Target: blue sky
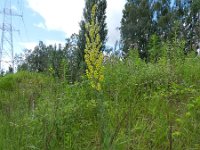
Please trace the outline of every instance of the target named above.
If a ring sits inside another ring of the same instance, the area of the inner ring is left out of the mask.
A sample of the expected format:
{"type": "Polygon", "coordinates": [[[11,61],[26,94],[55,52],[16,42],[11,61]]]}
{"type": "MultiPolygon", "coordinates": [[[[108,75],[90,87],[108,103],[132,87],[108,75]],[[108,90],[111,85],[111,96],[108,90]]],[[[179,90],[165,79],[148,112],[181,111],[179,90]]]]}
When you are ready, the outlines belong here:
{"type": "MultiPolygon", "coordinates": [[[[74,33],[78,33],[79,29],[79,23],[82,18],[82,13],[84,6],[84,0],[12,0],[12,7],[16,13],[21,13],[20,10],[24,11],[23,12],[23,21],[19,18],[14,20],[14,26],[16,29],[20,29],[20,34],[15,33],[14,38],[15,52],[19,52],[24,48],[32,48],[41,40],[48,44],[60,43],[64,43],[66,38],[71,36],[70,35],[74,33]],[[22,6],[17,4],[24,4],[21,10],[20,7],[22,6]]],[[[107,16],[108,30],[109,28],[108,39],[108,45],[113,45],[116,40],[119,39],[119,32],[116,28],[120,26],[120,22],[122,14],[122,10],[125,4],[125,0],[108,0],[107,16]]],[[[1,7],[2,9],[3,1],[8,1],[9,0],[1,0],[1,7]]],[[[3,23],[1,18],[0,23],[3,23]]]]}
{"type": "MultiPolygon", "coordinates": [[[[2,10],[5,2],[8,3],[9,1],[13,1],[11,5],[13,12],[23,14],[23,19],[15,17],[13,19],[13,25],[15,29],[19,29],[20,33],[14,31],[14,53],[21,53],[25,48],[32,49],[37,45],[39,41],[43,41],[46,45],[58,43],[64,44],[66,38],[70,37],[70,35],[74,33],[78,33],[79,29],[79,22],[83,19],[82,14],[85,3],[85,0],[0,0],[0,10],[2,10]]],[[[124,7],[126,0],[107,0],[107,17],[108,37],[108,41],[106,45],[113,46],[116,40],[120,39],[120,34],[116,27],[120,27],[120,23],[122,15],[122,11],[124,7]]],[[[4,61],[10,60],[6,54],[2,57],[6,60],[4,61]]],[[[0,14],[0,28],[2,25],[2,14],[0,14]]],[[[3,65],[7,67],[9,65],[7,61],[7,63],[3,65]]],[[[1,37],[1,29],[0,31],[0,39],[1,37]]],[[[7,46],[5,43],[5,48],[7,46]]]]}
{"type": "MultiPolygon", "coordinates": [[[[14,53],[21,53],[25,48],[32,49],[37,45],[40,40],[47,44],[47,45],[52,44],[59,43],[64,44],[66,38],[72,36],[70,35],[74,33],[78,33],[79,29],[79,22],[83,19],[82,14],[85,3],[85,0],[11,0],[12,4],[11,5],[13,12],[19,14],[23,14],[23,20],[19,17],[13,17],[13,27],[20,30],[20,33],[14,31],[14,53]]],[[[120,22],[122,15],[122,10],[126,1],[127,0],[107,0],[107,26],[109,31],[108,34],[108,40],[107,45],[113,46],[116,40],[120,38],[119,30],[118,32],[117,27],[120,27],[120,22]]],[[[6,1],[7,4],[10,0],[0,0],[0,10],[2,10],[6,1]]],[[[4,67],[9,65],[8,62],[9,58],[6,53],[3,57],[7,62],[4,67]]],[[[2,14],[0,14],[0,28],[2,25],[2,21],[3,19],[2,14]]],[[[2,33],[0,29],[0,38],[2,33]]],[[[5,48],[9,45],[5,44],[5,48]]]]}

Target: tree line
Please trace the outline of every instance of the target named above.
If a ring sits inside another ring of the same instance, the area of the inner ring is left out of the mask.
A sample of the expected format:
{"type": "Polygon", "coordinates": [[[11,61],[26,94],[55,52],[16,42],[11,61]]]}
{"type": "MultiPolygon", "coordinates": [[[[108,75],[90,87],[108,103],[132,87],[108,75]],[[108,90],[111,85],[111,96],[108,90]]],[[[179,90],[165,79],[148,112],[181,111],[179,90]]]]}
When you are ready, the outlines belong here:
{"type": "Polygon", "coordinates": [[[128,52],[130,48],[136,48],[139,50],[141,57],[148,58],[150,54],[149,49],[149,44],[153,37],[155,41],[155,35],[157,41],[163,41],[172,40],[174,37],[185,41],[185,46],[184,51],[186,53],[197,47],[199,43],[200,29],[199,31],[200,15],[200,0],[173,0],[175,1],[167,0],[127,0],[125,7],[123,11],[123,17],[121,23],[121,34],[123,46],[123,51],[128,52]]]}
{"type": "MultiPolygon", "coordinates": [[[[137,50],[141,58],[146,60],[147,62],[152,60],[156,62],[162,54],[162,49],[161,51],[160,46],[164,41],[169,43],[175,39],[182,41],[184,41],[182,45],[185,54],[198,48],[200,32],[200,1],[198,0],[127,0],[123,10],[123,16],[121,20],[121,27],[119,27],[121,35],[120,41],[117,41],[113,49],[115,50],[119,47],[118,51],[122,52],[127,56],[132,51],[137,50]]],[[[81,76],[84,74],[87,67],[85,61],[86,37],[89,36],[86,26],[91,20],[92,11],[92,7],[96,5],[95,23],[99,25],[99,33],[101,44],[100,51],[109,53],[110,49],[106,45],[108,29],[107,30],[106,16],[107,0],[85,0],[85,7],[83,11],[83,20],[80,21],[80,29],[78,34],[74,34],[69,38],[66,39],[66,43],[64,46],[60,45],[45,45],[41,40],[34,50],[26,50],[23,56],[18,55],[15,60],[18,64],[18,70],[24,70],[47,73],[52,75],[55,77],[72,83],[78,80],[81,80],[81,76]]]]}

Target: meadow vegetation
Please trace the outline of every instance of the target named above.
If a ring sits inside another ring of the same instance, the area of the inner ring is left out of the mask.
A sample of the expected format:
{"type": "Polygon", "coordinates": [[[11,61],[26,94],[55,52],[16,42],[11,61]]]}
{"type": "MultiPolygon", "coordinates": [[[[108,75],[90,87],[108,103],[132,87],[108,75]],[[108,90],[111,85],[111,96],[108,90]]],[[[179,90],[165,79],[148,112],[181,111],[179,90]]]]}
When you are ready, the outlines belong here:
{"type": "MultiPolygon", "coordinates": [[[[78,34],[72,34],[66,41],[65,46],[60,45],[52,45],[46,46],[42,41],[32,50],[25,50],[24,54],[16,55],[15,61],[18,68],[17,72],[13,73],[14,69],[9,66],[9,72],[5,74],[0,69],[0,150],[126,150],[200,150],[200,144],[200,61],[200,57],[195,54],[195,50],[200,50],[199,33],[200,0],[194,0],[127,0],[123,9],[120,29],[120,40],[116,42],[114,48],[108,47],[107,38],[108,30],[106,20],[107,0],[85,0],[85,6],[78,34]]],[[[69,22],[66,18],[62,18],[69,22]]]]}
{"type": "Polygon", "coordinates": [[[51,150],[72,149],[72,150],[105,149],[121,150],[126,149],[200,149],[200,143],[199,139],[200,131],[199,125],[200,121],[200,58],[192,54],[185,55],[178,53],[168,55],[169,50],[177,50],[181,46],[172,45],[164,44],[160,47],[164,53],[157,60],[157,62],[153,61],[146,62],[139,58],[136,50],[131,52],[123,61],[113,57],[104,64],[104,79],[102,83],[100,92],[93,89],[90,85],[90,81],[83,75],[81,81],[71,84],[54,78],[50,75],[30,72],[18,72],[14,74],[10,74],[0,77],[0,149],[12,150],[17,149],[23,150],[32,149],[47,149],[51,150]]]}

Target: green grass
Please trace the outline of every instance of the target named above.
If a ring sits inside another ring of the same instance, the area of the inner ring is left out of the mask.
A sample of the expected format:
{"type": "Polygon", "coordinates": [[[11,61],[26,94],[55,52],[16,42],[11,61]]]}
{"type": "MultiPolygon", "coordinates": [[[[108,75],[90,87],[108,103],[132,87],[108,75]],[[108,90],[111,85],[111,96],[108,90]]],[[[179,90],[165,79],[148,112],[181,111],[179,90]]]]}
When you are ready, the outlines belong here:
{"type": "Polygon", "coordinates": [[[186,149],[200,149],[200,142],[199,140],[200,130],[199,126],[200,122],[200,58],[187,58],[183,61],[178,61],[174,64],[170,65],[163,59],[156,64],[146,63],[139,59],[131,57],[123,61],[115,60],[105,65],[105,78],[102,93],[98,94],[90,88],[89,83],[86,79],[73,85],[56,81],[50,77],[41,74],[25,72],[19,72],[15,74],[11,74],[0,78],[0,149],[11,150],[43,149],[58,150],[68,149],[72,150],[105,149],[122,150],[127,149],[175,149],[179,150],[186,149]]]}

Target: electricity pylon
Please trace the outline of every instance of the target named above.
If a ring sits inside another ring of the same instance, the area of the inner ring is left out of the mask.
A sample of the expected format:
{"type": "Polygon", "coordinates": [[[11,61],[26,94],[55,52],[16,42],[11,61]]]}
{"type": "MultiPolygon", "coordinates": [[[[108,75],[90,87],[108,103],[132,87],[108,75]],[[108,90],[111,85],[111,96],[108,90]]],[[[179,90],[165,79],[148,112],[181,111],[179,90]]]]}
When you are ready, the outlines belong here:
{"type": "Polygon", "coordinates": [[[0,9],[0,15],[2,15],[2,23],[0,19],[1,26],[0,24],[0,28],[1,32],[0,55],[0,72],[3,68],[2,67],[2,63],[8,63],[14,70],[14,54],[13,37],[13,32],[19,32],[19,30],[15,29],[13,26],[13,18],[23,18],[22,14],[17,13],[16,10],[13,9],[13,6],[11,0],[5,0],[4,5],[2,9],[1,11],[0,9]]]}

